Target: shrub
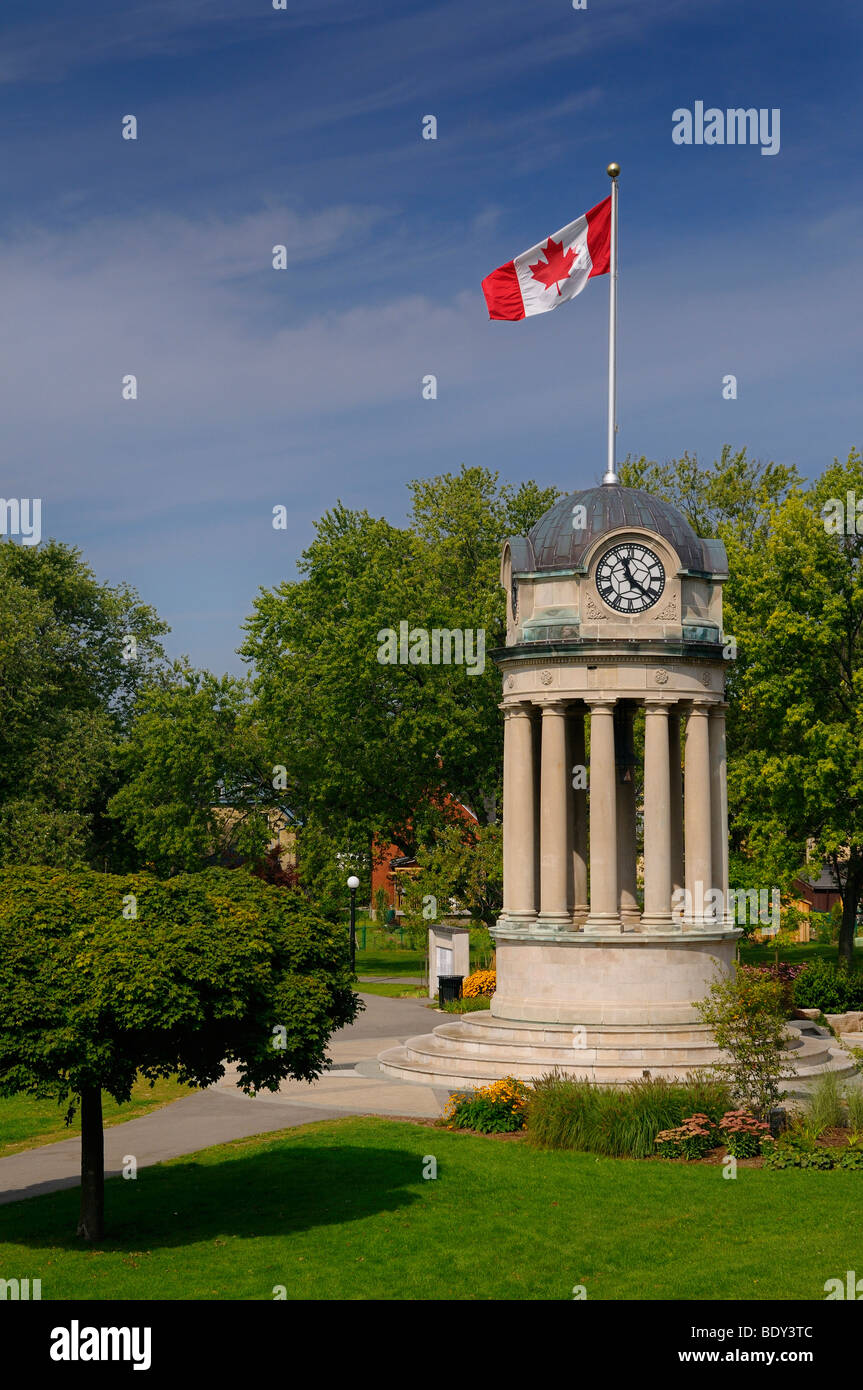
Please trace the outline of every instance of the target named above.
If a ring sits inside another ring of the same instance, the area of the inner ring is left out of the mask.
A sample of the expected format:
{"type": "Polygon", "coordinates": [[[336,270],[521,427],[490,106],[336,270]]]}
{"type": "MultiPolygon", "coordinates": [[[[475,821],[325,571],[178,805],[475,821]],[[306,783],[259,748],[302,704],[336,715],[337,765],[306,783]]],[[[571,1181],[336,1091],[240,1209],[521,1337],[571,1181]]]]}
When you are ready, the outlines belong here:
{"type": "Polygon", "coordinates": [[[743,975],[752,978],[773,980],[780,985],[783,1010],[786,1016],[791,1016],[797,1006],[794,994],[795,981],[806,967],[802,964],[794,964],[784,961],[774,963],[754,965],[741,965],[740,970],[743,975]]]}
{"type": "Polygon", "coordinates": [[[477,970],[464,979],[462,987],[462,997],[468,999],[482,996],[489,997],[496,991],[496,970],[477,970]]]}
{"type": "Polygon", "coordinates": [[[749,1158],[758,1156],[763,1150],[764,1146],[774,1142],[769,1133],[769,1125],[764,1121],[760,1121],[745,1110],[737,1110],[726,1113],[720,1122],[722,1137],[729,1154],[736,1158],[749,1158]]]}
{"type": "Polygon", "coordinates": [[[529,1089],[525,1083],[513,1077],[506,1077],[485,1087],[479,1088],[470,1094],[453,1093],[439,1123],[450,1129],[470,1129],[482,1133],[498,1133],[519,1131],[524,1128],[529,1089]]]}
{"type": "Polygon", "coordinates": [[[737,964],[733,975],[714,982],[706,999],[695,1004],[703,1021],[710,1027],[718,1047],[730,1057],[729,1061],[716,1064],[715,1071],[726,1078],[737,1096],[757,1118],[763,1118],[781,1096],[780,1081],[794,1074],[785,1050],[785,1013],[782,982],[737,964]]]}
{"type": "Polygon", "coordinates": [[[794,1002],[797,1008],[817,1008],[823,1013],[841,1013],[851,1010],[863,1009],[863,970],[848,971],[831,962],[817,958],[807,964],[794,984],[794,1002]]]}
{"type": "Polygon", "coordinates": [[[614,1156],[647,1157],[654,1154],[657,1133],[680,1125],[695,1112],[705,1114],[714,1124],[730,1106],[731,1094],[726,1083],[701,1074],[686,1082],[673,1083],[662,1080],[641,1080],[619,1089],[599,1087],[589,1082],[569,1078],[557,1073],[549,1073],[535,1083],[528,1107],[528,1141],[544,1148],[580,1150],[614,1156]]]}

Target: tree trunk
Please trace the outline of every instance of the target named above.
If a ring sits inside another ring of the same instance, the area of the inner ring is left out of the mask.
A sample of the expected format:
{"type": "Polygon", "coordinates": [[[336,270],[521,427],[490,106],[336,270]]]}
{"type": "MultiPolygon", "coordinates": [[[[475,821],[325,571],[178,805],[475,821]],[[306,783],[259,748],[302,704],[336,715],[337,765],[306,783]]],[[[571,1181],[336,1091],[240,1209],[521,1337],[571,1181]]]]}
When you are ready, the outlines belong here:
{"type": "Polygon", "coordinates": [[[104,1137],[103,1132],[101,1090],[97,1087],[83,1089],[81,1095],[81,1190],[80,1213],[77,1233],[89,1242],[101,1240],[104,1233],[104,1137]]]}
{"type": "Polygon", "coordinates": [[[849,970],[853,967],[856,920],[861,890],[861,877],[860,870],[848,863],[842,895],[842,920],[840,928],[838,948],[839,962],[849,970]]]}

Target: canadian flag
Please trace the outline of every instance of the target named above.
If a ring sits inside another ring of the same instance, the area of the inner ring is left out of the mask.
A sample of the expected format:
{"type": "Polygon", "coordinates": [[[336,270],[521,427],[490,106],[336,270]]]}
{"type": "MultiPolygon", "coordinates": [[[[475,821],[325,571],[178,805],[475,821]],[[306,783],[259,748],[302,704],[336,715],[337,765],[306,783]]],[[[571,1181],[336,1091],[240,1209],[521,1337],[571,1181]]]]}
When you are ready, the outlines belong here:
{"type": "Polygon", "coordinates": [[[494,271],[483,280],[482,285],[491,320],[515,320],[549,311],[580,293],[592,276],[609,272],[610,260],[611,198],[607,197],[592,209],[550,237],[494,271]]]}

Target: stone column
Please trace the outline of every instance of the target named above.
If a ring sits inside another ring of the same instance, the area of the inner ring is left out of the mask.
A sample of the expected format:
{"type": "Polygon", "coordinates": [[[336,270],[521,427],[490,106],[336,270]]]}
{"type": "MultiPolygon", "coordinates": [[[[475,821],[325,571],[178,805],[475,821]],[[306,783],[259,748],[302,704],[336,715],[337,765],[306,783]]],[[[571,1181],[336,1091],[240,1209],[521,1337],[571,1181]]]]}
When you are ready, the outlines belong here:
{"type": "Polygon", "coordinates": [[[584,710],[579,706],[568,714],[569,750],[567,762],[569,785],[569,818],[572,829],[572,869],[570,887],[573,923],[577,927],[583,925],[588,913],[588,837],[586,764],[584,710]]]}
{"type": "MultiPolygon", "coordinates": [[[[672,903],[681,898],[685,886],[684,871],[683,800],[683,788],[681,742],[681,717],[679,704],[669,709],[668,732],[669,736],[670,791],[671,864],[672,903]]],[[[673,908],[673,915],[678,921],[683,919],[682,905],[679,912],[673,908]]]]}
{"type": "Polygon", "coordinates": [[[688,899],[686,921],[693,928],[706,928],[712,926],[712,918],[705,897],[712,884],[711,778],[708,728],[710,705],[696,701],[691,707],[686,726],[684,777],[685,781],[684,812],[685,834],[685,874],[688,899]]]}
{"type": "Polygon", "coordinates": [[[718,919],[727,927],[733,927],[733,914],[729,900],[728,857],[727,759],[726,754],[725,719],[726,703],[711,706],[709,721],[709,734],[711,777],[712,845],[711,852],[713,879],[713,887],[721,893],[721,907],[717,913],[718,919]]]}
{"type": "Polygon", "coordinates": [[[504,877],[504,899],[502,917],[526,925],[535,919],[535,809],[531,705],[526,703],[504,705],[504,778],[503,801],[504,877]]]}
{"type": "Polygon", "coordinates": [[[531,705],[532,755],[533,760],[534,812],[533,838],[534,852],[534,914],[538,914],[541,876],[541,846],[540,823],[541,791],[541,718],[539,710],[535,705],[531,705]]]}
{"type": "Polygon", "coordinates": [[[617,857],[617,822],[614,720],[614,700],[591,702],[589,806],[590,838],[590,895],[589,914],[584,929],[585,933],[623,931],[618,908],[617,857]]]}
{"type": "Polygon", "coordinates": [[[567,715],[565,705],[560,702],[541,705],[541,799],[540,822],[541,865],[539,922],[546,926],[566,928],[571,926],[571,911],[568,895],[572,853],[569,811],[567,752],[567,715]]]}
{"type": "Polygon", "coordinates": [[[642,928],[649,933],[680,930],[679,924],[674,922],[671,915],[672,863],[671,767],[670,760],[669,704],[647,700],[645,708],[644,802],[644,911],[641,921],[642,928]]]}
{"type": "Polygon", "coordinates": [[[637,894],[637,838],[634,743],[633,729],[634,711],[630,705],[619,703],[615,713],[617,792],[617,870],[620,917],[624,927],[638,925],[641,916],[637,894]]]}

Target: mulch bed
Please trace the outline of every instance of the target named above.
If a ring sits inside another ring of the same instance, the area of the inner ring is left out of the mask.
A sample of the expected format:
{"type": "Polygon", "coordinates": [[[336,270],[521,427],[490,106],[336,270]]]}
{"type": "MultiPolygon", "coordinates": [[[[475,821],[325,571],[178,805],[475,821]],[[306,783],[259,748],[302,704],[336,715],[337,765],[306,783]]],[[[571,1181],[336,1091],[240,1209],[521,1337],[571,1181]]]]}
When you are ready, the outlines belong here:
{"type": "MultiPolygon", "coordinates": [[[[484,1134],[468,1129],[448,1129],[432,1118],[409,1116],[384,1116],[388,1120],[430,1128],[436,1128],[455,1135],[465,1135],[506,1142],[525,1142],[528,1138],[528,1130],[503,1133],[484,1134]]],[[[696,1165],[721,1166],[728,1155],[727,1147],[718,1146],[699,1159],[669,1158],[653,1155],[641,1161],[653,1161],[690,1166],[696,1165]]],[[[842,1127],[825,1130],[819,1138],[819,1145],[827,1147],[844,1147],[847,1143],[849,1131],[842,1127]]],[[[738,1166],[749,1168],[759,1168],[765,1166],[762,1155],[751,1158],[741,1158],[736,1160],[738,1166]]]]}

